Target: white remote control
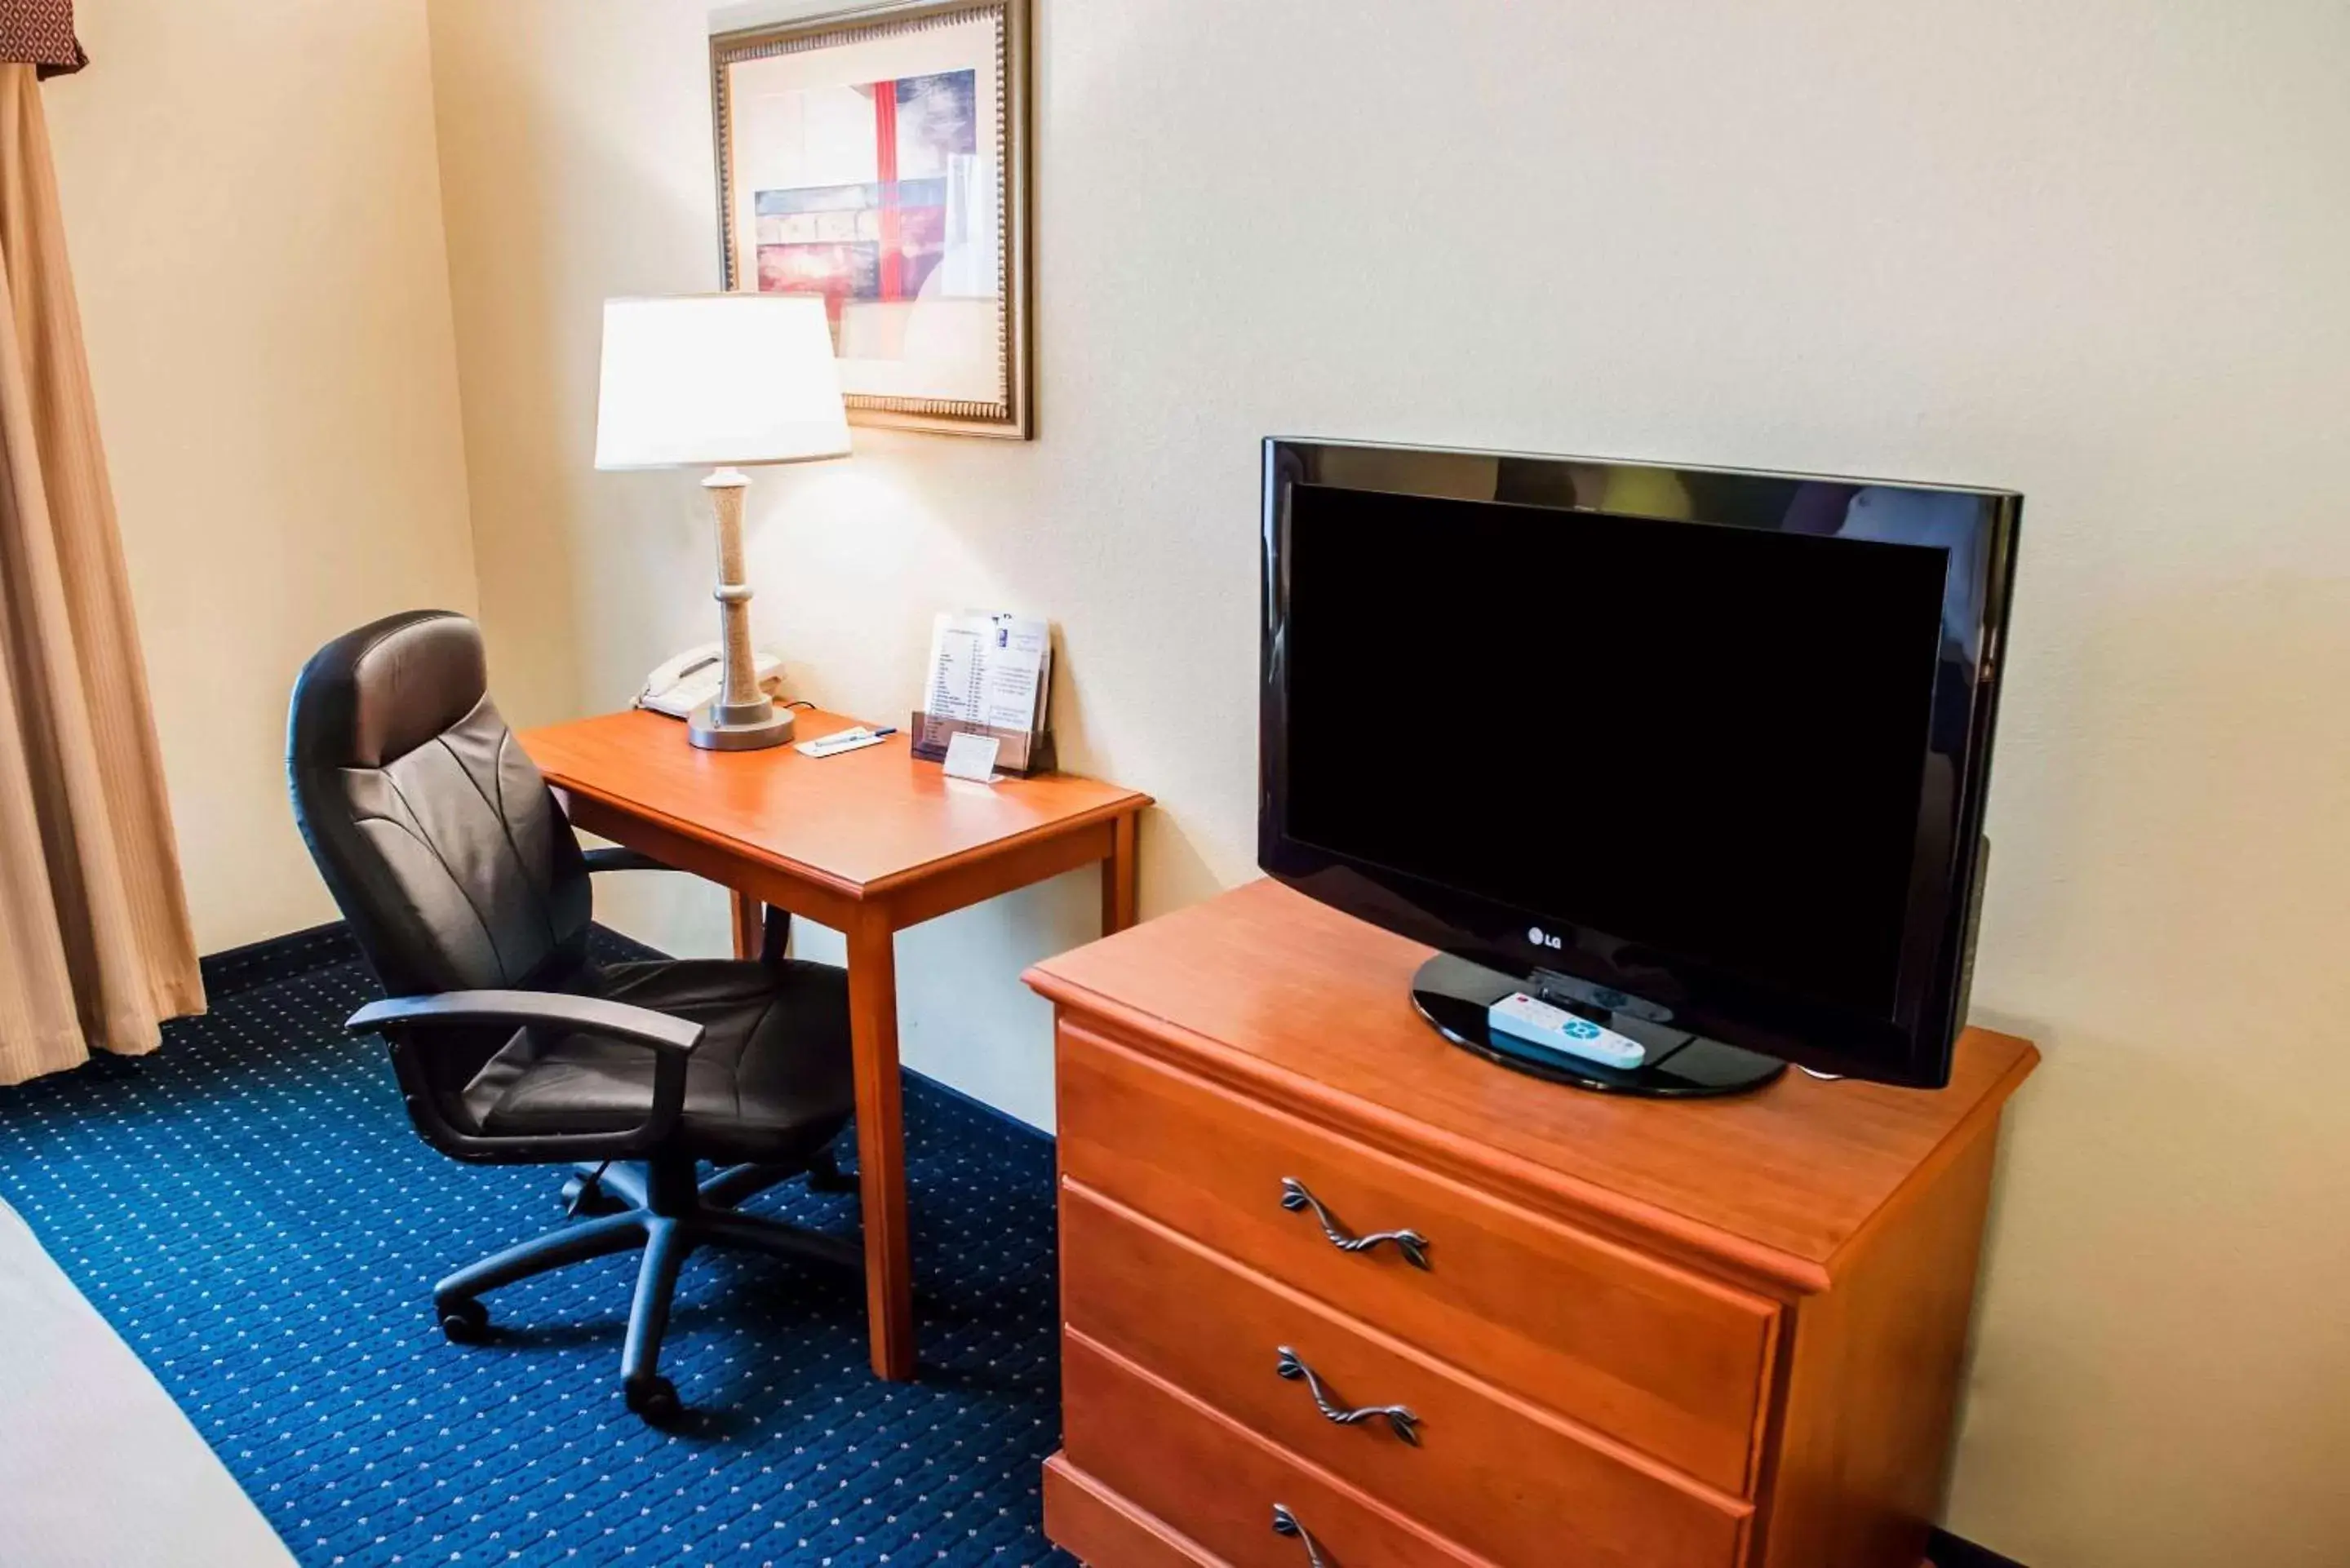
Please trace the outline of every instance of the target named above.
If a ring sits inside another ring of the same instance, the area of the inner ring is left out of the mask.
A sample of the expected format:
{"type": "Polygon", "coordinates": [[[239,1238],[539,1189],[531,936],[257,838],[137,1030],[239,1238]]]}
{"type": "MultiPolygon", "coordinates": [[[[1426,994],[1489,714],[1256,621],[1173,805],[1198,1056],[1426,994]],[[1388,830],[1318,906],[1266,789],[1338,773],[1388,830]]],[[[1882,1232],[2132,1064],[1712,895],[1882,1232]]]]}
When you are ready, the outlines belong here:
{"type": "Polygon", "coordinates": [[[1489,1027],[1521,1040],[1620,1069],[1638,1068],[1645,1062],[1646,1049],[1640,1043],[1520,992],[1490,1005],[1488,1015],[1489,1027]]]}

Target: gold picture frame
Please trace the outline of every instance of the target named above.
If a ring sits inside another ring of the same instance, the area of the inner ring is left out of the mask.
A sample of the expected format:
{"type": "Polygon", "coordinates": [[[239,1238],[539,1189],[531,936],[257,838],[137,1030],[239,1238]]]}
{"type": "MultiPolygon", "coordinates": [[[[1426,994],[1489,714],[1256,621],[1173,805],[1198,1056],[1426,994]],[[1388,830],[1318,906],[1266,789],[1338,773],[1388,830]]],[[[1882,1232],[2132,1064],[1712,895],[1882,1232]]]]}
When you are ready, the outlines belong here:
{"type": "Polygon", "coordinates": [[[710,44],[723,287],[825,294],[833,317],[846,400],[852,423],[1021,440],[1033,436],[1029,182],[1029,0],[914,0],[715,35],[710,44]],[[980,292],[992,261],[993,294],[980,292]]]}

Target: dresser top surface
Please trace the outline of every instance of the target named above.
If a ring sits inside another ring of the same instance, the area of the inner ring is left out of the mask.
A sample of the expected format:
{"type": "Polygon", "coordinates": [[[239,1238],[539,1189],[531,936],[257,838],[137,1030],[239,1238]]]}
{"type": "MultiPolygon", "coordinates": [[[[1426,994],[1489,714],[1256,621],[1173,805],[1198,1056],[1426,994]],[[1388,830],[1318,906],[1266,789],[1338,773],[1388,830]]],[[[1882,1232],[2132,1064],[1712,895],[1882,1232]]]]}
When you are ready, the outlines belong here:
{"type": "Polygon", "coordinates": [[[1953,1136],[1994,1111],[2038,1059],[2033,1045],[2012,1036],[1970,1029],[1958,1044],[1950,1085],[1931,1093],[1852,1081],[1825,1082],[1794,1071],[1757,1092],[1702,1101],[1643,1100],[1594,1093],[1508,1070],[1446,1043],[1411,1007],[1409,981],[1430,950],[1345,915],[1272,881],[1259,881],[1046,961],[1030,972],[1030,982],[1055,1001],[1139,1026],[1212,1077],[1243,1080],[1314,1118],[1369,1129],[1385,1143],[1422,1143],[1453,1166],[1484,1170],[1520,1191],[1553,1191],[1566,1204],[1670,1215],[1694,1228],[1696,1245],[1716,1242],[1793,1280],[1824,1287],[1832,1260],[1953,1136]]]}

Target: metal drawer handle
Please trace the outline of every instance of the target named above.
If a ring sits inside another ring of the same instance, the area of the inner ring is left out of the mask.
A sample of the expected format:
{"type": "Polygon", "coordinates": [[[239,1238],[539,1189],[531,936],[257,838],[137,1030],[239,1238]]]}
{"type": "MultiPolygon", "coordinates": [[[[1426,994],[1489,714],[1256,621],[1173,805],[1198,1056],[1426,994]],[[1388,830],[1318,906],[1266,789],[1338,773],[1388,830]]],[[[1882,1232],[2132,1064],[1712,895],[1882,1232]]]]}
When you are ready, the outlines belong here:
{"type": "Polygon", "coordinates": [[[1384,1417],[1398,1438],[1409,1445],[1419,1447],[1418,1417],[1404,1405],[1347,1407],[1334,1397],[1317,1375],[1300,1358],[1292,1347],[1278,1346],[1276,1372],[1283,1379],[1305,1382],[1323,1417],[1334,1424],[1351,1426],[1384,1417]]]}
{"type": "Polygon", "coordinates": [[[1323,1552],[1318,1543],[1285,1505],[1276,1502],[1273,1508],[1273,1530],[1276,1534],[1299,1540],[1305,1549],[1308,1568],[1335,1568],[1323,1552]]]}
{"type": "Polygon", "coordinates": [[[1427,1254],[1428,1240],[1416,1231],[1408,1229],[1355,1236],[1344,1230],[1326,1209],[1300,1180],[1292,1177],[1282,1178],[1281,1206],[1289,1212],[1312,1211],[1330,1243],[1345,1252],[1362,1253],[1391,1242],[1409,1264],[1425,1272],[1431,1268],[1427,1254]]]}

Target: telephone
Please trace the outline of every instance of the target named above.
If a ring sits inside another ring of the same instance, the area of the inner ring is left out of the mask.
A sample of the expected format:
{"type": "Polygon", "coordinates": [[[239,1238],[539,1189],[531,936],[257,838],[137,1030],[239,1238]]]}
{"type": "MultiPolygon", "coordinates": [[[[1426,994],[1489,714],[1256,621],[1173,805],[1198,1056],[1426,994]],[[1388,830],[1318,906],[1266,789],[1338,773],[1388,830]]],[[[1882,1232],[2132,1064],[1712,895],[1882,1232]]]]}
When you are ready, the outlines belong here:
{"type": "MultiPolygon", "coordinates": [[[[687,719],[696,708],[717,699],[723,677],[722,646],[714,642],[688,649],[654,669],[648,676],[635,705],[680,719],[687,719]]],[[[783,661],[774,653],[760,649],[753,653],[757,684],[772,698],[780,698],[783,661]]]]}

